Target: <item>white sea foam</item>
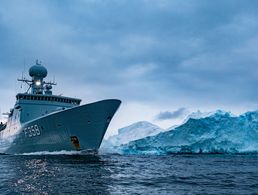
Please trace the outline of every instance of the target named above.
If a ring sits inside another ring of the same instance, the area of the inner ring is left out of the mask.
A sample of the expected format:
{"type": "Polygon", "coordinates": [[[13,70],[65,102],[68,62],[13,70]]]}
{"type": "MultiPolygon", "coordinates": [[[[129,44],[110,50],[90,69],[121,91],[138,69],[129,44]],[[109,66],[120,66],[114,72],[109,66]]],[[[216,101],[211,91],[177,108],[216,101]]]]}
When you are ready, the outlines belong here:
{"type": "Polygon", "coordinates": [[[51,152],[49,151],[45,151],[35,152],[29,153],[15,154],[18,155],[78,155],[85,154],[81,151],[69,151],[63,150],[61,151],[55,151],[51,152]]]}

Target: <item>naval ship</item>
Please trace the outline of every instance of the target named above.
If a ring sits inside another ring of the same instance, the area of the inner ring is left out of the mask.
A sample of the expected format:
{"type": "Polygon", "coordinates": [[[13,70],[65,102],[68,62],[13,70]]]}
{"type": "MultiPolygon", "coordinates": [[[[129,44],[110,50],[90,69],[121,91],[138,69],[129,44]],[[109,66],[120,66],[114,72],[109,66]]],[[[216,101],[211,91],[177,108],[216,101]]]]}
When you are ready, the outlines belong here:
{"type": "Polygon", "coordinates": [[[80,105],[81,99],[62,96],[52,94],[52,86],[57,84],[52,82],[45,82],[44,80],[47,76],[48,72],[46,68],[37,61],[29,70],[30,80],[23,78],[17,80],[25,83],[29,86],[27,92],[16,94],[16,102],[13,108],[7,113],[8,117],[7,122],[0,124],[0,153],[5,154],[11,154],[30,153],[48,151],[48,152],[63,151],[93,151],[97,152],[112,118],[122,102],[116,99],[109,99],[87,104],[80,105]]]}

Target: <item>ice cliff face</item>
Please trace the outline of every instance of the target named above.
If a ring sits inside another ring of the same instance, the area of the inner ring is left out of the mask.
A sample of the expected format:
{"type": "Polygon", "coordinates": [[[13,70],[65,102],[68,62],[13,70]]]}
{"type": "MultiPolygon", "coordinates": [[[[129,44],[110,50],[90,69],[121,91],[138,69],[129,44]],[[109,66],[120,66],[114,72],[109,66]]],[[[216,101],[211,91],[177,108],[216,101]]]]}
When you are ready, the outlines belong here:
{"type": "Polygon", "coordinates": [[[129,126],[122,128],[118,130],[118,134],[110,137],[108,139],[104,140],[101,146],[101,150],[107,152],[116,152],[116,148],[120,145],[130,143],[128,142],[136,140],[140,139],[148,137],[146,136],[151,136],[156,135],[161,132],[165,130],[149,122],[145,121],[140,121],[129,126]]]}
{"type": "Polygon", "coordinates": [[[225,112],[219,111],[205,117],[197,119],[189,118],[187,122],[180,126],[170,131],[160,133],[154,136],[148,137],[131,142],[118,148],[117,151],[124,154],[158,154],[181,153],[258,153],[258,111],[246,113],[237,117],[225,112]]]}
{"type": "Polygon", "coordinates": [[[130,142],[131,141],[144,138],[148,136],[152,136],[157,134],[164,130],[157,126],[151,123],[145,121],[141,121],[133,124],[127,127],[122,128],[118,130],[118,135],[111,136],[108,140],[109,141],[110,141],[112,145],[116,145],[126,144],[130,142]]]}

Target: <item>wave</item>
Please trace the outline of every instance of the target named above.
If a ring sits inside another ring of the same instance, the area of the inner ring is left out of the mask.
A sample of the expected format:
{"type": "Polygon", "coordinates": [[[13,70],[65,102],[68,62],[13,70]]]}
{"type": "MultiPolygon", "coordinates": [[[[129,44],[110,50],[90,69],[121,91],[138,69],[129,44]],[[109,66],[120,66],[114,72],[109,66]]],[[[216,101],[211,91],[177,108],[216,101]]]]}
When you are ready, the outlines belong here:
{"type": "Polygon", "coordinates": [[[18,155],[74,155],[81,154],[81,151],[67,151],[63,150],[61,151],[55,151],[51,152],[49,151],[45,151],[35,152],[27,153],[15,154],[18,155]]]}
{"type": "Polygon", "coordinates": [[[95,155],[96,153],[96,151],[82,150],[84,151],[70,151],[62,150],[60,151],[51,151],[53,152],[48,151],[44,151],[36,152],[27,153],[15,154],[18,155],[95,155]]]}

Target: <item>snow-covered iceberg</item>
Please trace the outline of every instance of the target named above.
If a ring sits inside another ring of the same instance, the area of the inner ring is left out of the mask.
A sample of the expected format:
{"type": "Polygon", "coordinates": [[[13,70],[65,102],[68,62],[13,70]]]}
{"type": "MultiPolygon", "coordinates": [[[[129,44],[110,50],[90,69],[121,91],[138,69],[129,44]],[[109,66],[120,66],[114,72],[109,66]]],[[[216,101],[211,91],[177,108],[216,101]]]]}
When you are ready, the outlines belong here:
{"type": "Polygon", "coordinates": [[[104,139],[101,146],[100,151],[103,152],[117,152],[118,146],[125,144],[127,144],[132,141],[140,139],[145,138],[148,136],[153,136],[165,130],[158,126],[146,121],[140,121],[129,126],[122,128],[118,130],[118,134],[112,136],[107,139],[104,139]]]}
{"type": "Polygon", "coordinates": [[[187,122],[180,126],[170,131],[160,133],[157,135],[129,142],[129,143],[117,148],[117,151],[124,154],[158,154],[181,153],[258,153],[258,111],[253,112],[249,112],[239,116],[234,116],[230,113],[218,111],[203,118],[189,118],[187,122]]]}

